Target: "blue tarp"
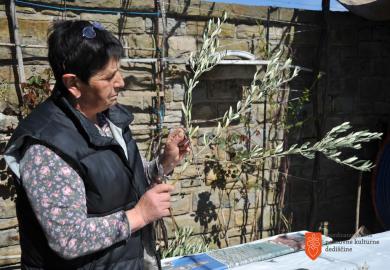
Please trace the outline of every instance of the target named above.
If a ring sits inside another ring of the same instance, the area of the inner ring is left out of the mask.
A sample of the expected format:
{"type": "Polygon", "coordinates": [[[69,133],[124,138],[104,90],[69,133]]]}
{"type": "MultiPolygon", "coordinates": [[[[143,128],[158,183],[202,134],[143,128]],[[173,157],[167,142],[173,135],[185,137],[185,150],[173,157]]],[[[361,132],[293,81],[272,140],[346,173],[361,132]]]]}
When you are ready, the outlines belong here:
{"type": "MultiPolygon", "coordinates": [[[[215,2],[232,3],[246,5],[269,6],[304,9],[311,10],[321,10],[321,6],[322,0],[213,0],[207,0],[210,2],[215,2]]],[[[348,11],[344,7],[335,0],[331,0],[331,11],[348,11]]]]}

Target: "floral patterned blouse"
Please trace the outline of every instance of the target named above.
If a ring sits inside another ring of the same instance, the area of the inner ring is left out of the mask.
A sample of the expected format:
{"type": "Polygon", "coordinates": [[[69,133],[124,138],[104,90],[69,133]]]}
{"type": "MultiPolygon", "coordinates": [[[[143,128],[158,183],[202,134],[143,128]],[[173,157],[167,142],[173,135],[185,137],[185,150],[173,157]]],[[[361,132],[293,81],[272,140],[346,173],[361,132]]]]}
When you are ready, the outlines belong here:
{"type": "MultiPolygon", "coordinates": [[[[62,257],[70,259],[89,254],[108,247],[129,237],[131,232],[131,221],[128,222],[125,212],[121,211],[102,217],[88,218],[87,213],[85,187],[81,178],[75,170],[71,167],[54,152],[43,145],[36,144],[29,147],[20,163],[20,168],[22,183],[34,212],[46,236],[49,246],[62,257]]],[[[144,162],[145,173],[150,182],[157,174],[157,162],[144,162]]],[[[98,129],[102,136],[112,136],[109,126],[103,119],[103,123],[99,123],[98,129]]]]}

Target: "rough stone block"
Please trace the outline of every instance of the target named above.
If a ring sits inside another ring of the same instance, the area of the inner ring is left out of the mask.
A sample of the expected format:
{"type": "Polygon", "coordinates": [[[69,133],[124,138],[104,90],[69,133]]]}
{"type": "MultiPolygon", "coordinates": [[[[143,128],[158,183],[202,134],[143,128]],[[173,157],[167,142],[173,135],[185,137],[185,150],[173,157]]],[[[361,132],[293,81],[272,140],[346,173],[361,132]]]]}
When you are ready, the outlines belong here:
{"type": "Polygon", "coordinates": [[[228,5],[226,4],[219,5],[222,3],[208,2],[204,1],[200,1],[199,15],[201,16],[214,17],[221,17],[223,12],[223,11],[227,11],[227,9],[228,5]]]}
{"type": "Polygon", "coordinates": [[[16,264],[20,262],[20,257],[21,253],[20,246],[18,245],[11,245],[13,246],[4,247],[0,248],[0,266],[11,265],[16,264]]]}
{"type": "Polygon", "coordinates": [[[246,209],[248,210],[236,211],[235,212],[235,225],[238,226],[244,226],[251,225],[253,224],[255,211],[254,209],[246,209]]]}
{"type": "MultiPolygon", "coordinates": [[[[241,19],[248,19],[249,17],[260,18],[267,18],[267,7],[252,6],[246,5],[240,5],[221,3],[214,3],[210,2],[202,1],[200,7],[201,15],[211,17],[209,16],[217,17],[221,17],[223,12],[224,11],[228,13],[229,18],[233,18],[238,17],[241,19]]],[[[275,14],[272,14],[272,18],[276,20],[275,14]]]]}
{"type": "Polygon", "coordinates": [[[145,75],[139,74],[135,72],[123,72],[122,70],[122,74],[125,82],[125,86],[124,89],[133,90],[150,90],[154,89],[152,78],[150,74],[149,75],[145,75]]]}
{"type": "MultiPolygon", "coordinates": [[[[9,43],[10,41],[9,31],[8,22],[7,18],[0,18],[0,41],[3,42],[9,43]]],[[[2,50],[6,49],[4,48],[6,47],[2,47],[2,50]]]]}
{"type": "Polygon", "coordinates": [[[237,39],[238,38],[253,38],[260,37],[262,33],[262,28],[258,25],[249,25],[239,24],[241,25],[237,25],[236,32],[237,39]]]}
{"type": "MultiPolygon", "coordinates": [[[[0,81],[2,81],[5,83],[13,83],[14,81],[14,71],[12,66],[10,65],[6,66],[4,66],[0,67],[0,81]]],[[[6,84],[2,84],[2,89],[7,88],[12,86],[7,84],[6,84]]],[[[11,55],[11,51],[9,51],[9,55],[11,55]]],[[[2,54],[0,51],[0,59],[2,54]]]]}
{"type": "Polygon", "coordinates": [[[200,174],[200,177],[203,178],[203,169],[201,166],[197,165],[189,165],[184,171],[180,173],[180,170],[175,170],[172,176],[174,178],[186,179],[190,178],[192,179],[199,176],[198,174],[200,174]]]}
{"type": "Polygon", "coordinates": [[[165,103],[166,109],[171,110],[181,110],[182,108],[182,103],[180,102],[167,102],[165,103]]]}
{"type": "Polygon", "coordinates": [[[172,196],[171,202],[172,201],[171,207],[175,216],[177,215],[181,215],[189,213],[191,211],[192,199],[192,194],[187,194],[183,195],[180,195],[172,196]]]}
{"type": "Polygon", "coordinates": [[[2,230],[0,232],[0,247],[4,247],[8,246],[17,245],[19,242],[19,235],[18,228],[12,228],[14,229],[2,230]]]}
{"type": "MultiPolygon", "coordinates": [[[[2,49],[0,51],[0,60],[8,60],[12,59],[12,48],[10,47],[2,47],[2,49]]],[[[10,41],[6,41],[7,43],[10,41]]]]}
{"type": "MultiPolygon", "coordinates": [[[[132,0],[131,2],[127,2],[127,5],[129,6],[125,7],[125,8],[133,10],[137,11],[136,10],[148,12],[154,12],[155,10],[155,5],[153,1],[137,0],[132,0]]],[[[123,5],[123,1],[121,1],[114,7],[116,8],[120,7],[123,5]]],[[[107,0],[103,1],[102,2],[103,7],[104,5],[107,0]]],[[[115,2],[119,0],[111,0],[111,1],[115,2]]]]}
{"type": "Polygon", "coordinates": [[[153,91],[135,91],[125,90],[127,91],[123,91],[119,92],[118,102],[125,105],[134,107],[137,111],[144,111],[148,109],[152,106],[152,98],[157,94],[153,91]]]}
{"type": "MultiPolygon", "coordinates": [[[[43,10],[39,12],[43,15],[47,15],[55,17],[61,17],[63,13],[61,12],[63,11],[51,10],[43,10]]],[[[79,19],[80,15],[73,12],[69,11],[66,12],[66,17],[69,18],[75,19],[79,19]]]]}
{"type": "Polygon", "coordinates": [[[146,24],[149,19],[145,19],[141,17],[124,17],[124,30],[123,28],[124,33],[144,33],[146,29],[146,24]]]}
{"type": "Polygon", "coordinates": [[[151,121],[151,115],[146,113],[136,113],[135,116],[133,123],[134,124],[149,124],[151,121]]]}
{"type": "MultiPolygon", "coordinates": [[[[36,45],[46,45],[47,33],[50,26],[50,21],[39,20],[18,19],[20,32],[19,33],[21,44],[36,45]]],[[[27,48],[23,47],[22,51],[24,58],[27,54],[30,58],[32,56],[39,57],[47,57],[47,49],[39,48],[27,48]]]]}
{"type": "Polygon", "coordinates": [[[199,15],[199,9],[200,1],[198,0],[185,1],[179,0],[170,0],[166,2],[166,12],[181,15],[188,15],[195,16],[199,15]]]}
{"type": "Polygon", "coordinates": [[[248,208],[249,209],[254,208],[256,203],[256,199],[259,199],[260,195],[256,189],[250,189],[247,194],[244,194],[236,193],[235,198],[236,203],[235,206],[235,210],[240,210],[248,208]]]}
{"type": "Polygon", "coordinates": [[[192,36],[173,36],[168,39],[168,47],[169,47],[168,51],[168,55],[172,57],[190,53],[191,52],[196,51],[197,48],[196,43],[196,39],[192,36]]]}
{"type": "Polygon", "coordinates": [[[168,91],[166,92],[164,98],[165,96],[165,102],[173,102],[174,100],[173,92],[172,91],[168,91]]]}
{"type": "Polygon", "coordinates": [[[246,39],[242,39],[224,38],[226,39],[221,38],[220,41],[220,48],[224,50],[239,50],[247,52],[249,52],[251,47],[251,44],[250,40],[246,39]]]}
{"type": "Polygon", "coordinates": [[[182,119],[182,111],[176,111],[168,110],[170,111],[166,111],[166,116],[165,114],[164,122],[169,123],[180,123],[182,119]]]}
{"type": "Polygon", "coordinates": [[[224,23],[221,28],[221,32],[219,36],[221,37],[234,38],[235,36],[235,28],[236,28],[234,24],[224,23]]]}
{"type": "Polygon", "coordinates": [[[279,8],[279,20],[288,21],[293,21],[295,16],[295,10],[293,9],[283,8],[279,8]]]}
{"type": "Polygon", "coordinates": [[[184,85],[180,84],[174,84],[172,87],[173,99],[175,101],[183,101],[184,97],[185,90],[184,85]]]}
{"type": "MultiPolygon", "coordinates": [[[[235,224],[234,223],[235,217],[236,219],[235,212],[231,209],[220,209],[218,213],[218,216],[220,221],[223,228],[228,228],[229,230],[233,228],[234,228],[235,224]]],[[[231,236],[230,234],[229,237],[231,236]]]]}
{"type": "Polygon", "coordinates": [[[13,201],[10,199],[0,199],[0,218],[11,218],[16,217],[16,210],[14,201],[13,201]]]}
{"type": "MultiPolygon", "coordinates": [[[[286,27],[270,27],[269,32],[269,38],[275,40],[281,40],[283,36],[285,33],[289,33],[289,29],[286,27]]],[[[264,30],[263,32],[263,37],[264,35],[264,30]]]]}
{"type": "MultiPolygon", "coordinates": [[[[1,86],[7,93],[6,97],[8,101],[14,100],[14,101],[18,102],[16,95],[14,81],[15,83],[14,71],[13,67],[10,65],[6,65],[2,67],[0,67],[0,81],[4,81],[5,84],[1,86]]],[[[40,76],[45,79],[47,79],[47,72],[49,68],[50,67],[46,64],[47,65],[35,64],[31,65],[27,63],[26,59],[24,62],[24,68],[26,80],[33,76],[40,76]]],[[[0,54],[1,56],[1,51],[0,54]]]]}
{"type": "Polygon", "coordinates": [[[14,228],[18,226],[18,222],[16,217],[12,218],[4,219],[0,219],[0,230],[2,230],[14,228]]]}
{"type": "Polygon", "coordinates": [[[199,179],[184,179],[180,181],[181,187],[182,188],[187,188],[198,187],[202,185],[202,181],[199,179]]]}
{"type": "Polygon", "coordinates": [[[30,7],[16,6],[16,12],[19,13],[34,14],[36,14],[37,13],[35,9],[30,7]]]}
{"type": "Polygon", "coordinates": [[[238,193],[234,190],[229,192],[224,192],[222,196],[221,198],[220,196],[220,205],[224,208],[235,208],[236,204],[236,200],[235,199],[237,195],[235,194],[238,193]]]}
{"type": "Polygon", "coordinates": [[[144,108],[144,103],[142,98],[135,99],[134,97],[123,97],[119,96],[118,98],[118,102],[121,104],[137,109],[143,110],[144,108]]]}
{"type": "MultiPolygon", "coordinates": [[[[182,20],[177,20],[173,18],[167,18],[166,25],[166,32],[170,37],[171,35],[178,36],[185,35],[186,33],[186,22],[182,20]]],[[[159,19],[159,28],[161,32],[163,28],[162,19],[159,19]]],[[[151,25],[147,25],[147,29],[152,29],[152,27],[151,25]]],[[[152,21],[146,21],[149,23],[152,21]]]]}
{"type": "MultiPolygon", "coordinates": [[[[193,234],[199,234],[204,232],[204,226],[200,225],[198,218],[196,222],[195,218],[196,219],[193,215],[180,215],[173,218],[179,227],[189,227],[193,229],[193,234]]],[[[163,219],[166,226],[168,235],[168,238],[172,238],[174,237],[175,227],[173,221],[171,217],[167,217],[163,219]]]]}
{"type": "Polygon", "coordinates": [[[187,35],[202,36],[202,35],[204,31],[206,26],[206,22],[202,21],[188,21],[186,22],[187,28],[187,35]]]}
{"type": "Polygon", "coordinates": [[[9,130],[10,129],[14,129],[18,125],[19,121],[17,117],[16,116],[6,115],[2,113],[0,113],[0,131],[5,132],[9,130]]]}
{"type": "Polygon", "coordinates": [[[128,49],[128,53],[129,57],[140,56],[146,57],[150,57],[152,56],[154,47],[153,40],[152,36],[147,34],[139,34],[141,35],[131,34],[133,35],[129,35],[127,40],[128,44],[126,45],[131,49],[128,49]]]}
{"type": "MultiPolygon", "coordinates": [[[[68,7],[69,6],[79,6],[85,8],[94,8],[92,7],[103,8],[108,9],[121,7],[121,1],[119,0],[107,0],[103,1],[85,0],[79,0],[77,1],[71,1],[67,2],[68,7]]],[[[146,2],[145,1],[136,0],[132,1],[132,6],[139,6],[141,1],[142,2],[146,2]]],[[[58,5],[58,1],[56,0],[48,0],[44,3],[58,5]]]]}

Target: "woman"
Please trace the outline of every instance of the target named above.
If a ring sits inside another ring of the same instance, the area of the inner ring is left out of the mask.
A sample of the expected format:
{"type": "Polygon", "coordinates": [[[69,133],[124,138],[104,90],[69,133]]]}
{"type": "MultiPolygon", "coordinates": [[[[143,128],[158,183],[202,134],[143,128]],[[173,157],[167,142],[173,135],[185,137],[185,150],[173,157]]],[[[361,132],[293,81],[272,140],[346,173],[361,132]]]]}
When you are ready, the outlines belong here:
{"type": "Polygon", "coordinates": [[[139,269],[156,267],[158,263],[152,235],[151,222],[169,215],[171,184],[156,184],[164,175],[171,172],[189,150],[183,130],[179,129],[168,138],[164,153],[161,157],[147,164],[143,164],[136,143],[132,138],[129,126],[133,119],[133,115],[117,103],[118,91],[125,85],[119,70],[119,61],[124,49],[118,40],[98,23],[85,21],[66,21],[55,23],[48,39],[49,61],[56,80],[52,95],[26,118],[15,131],[6,149],[5,159],[16,176],[17,198],[16,204],[22,253],[21,263],[23,269],[139,269]]]}

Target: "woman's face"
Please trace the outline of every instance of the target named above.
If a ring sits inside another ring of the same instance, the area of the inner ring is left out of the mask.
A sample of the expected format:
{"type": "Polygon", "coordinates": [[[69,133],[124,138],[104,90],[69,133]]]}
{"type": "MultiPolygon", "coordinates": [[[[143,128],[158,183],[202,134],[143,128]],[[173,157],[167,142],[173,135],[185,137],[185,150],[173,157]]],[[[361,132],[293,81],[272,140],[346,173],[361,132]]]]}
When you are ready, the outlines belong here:
{"type": "Polygon", "coordinates": [[[78,103],[83,111],[91,113],[96,113],[104,111],[117,102],[118,93],[119,89],[124,87],[124,82],[119,70],[119,61],[111,58],[105,67],[90,78],[88,84],[81,82],[81,85],[79,87],[81,95],[78,99],[78,103]]]}

